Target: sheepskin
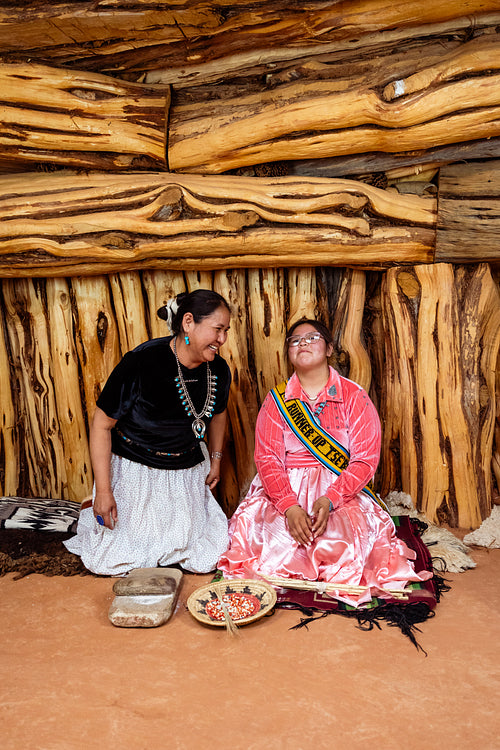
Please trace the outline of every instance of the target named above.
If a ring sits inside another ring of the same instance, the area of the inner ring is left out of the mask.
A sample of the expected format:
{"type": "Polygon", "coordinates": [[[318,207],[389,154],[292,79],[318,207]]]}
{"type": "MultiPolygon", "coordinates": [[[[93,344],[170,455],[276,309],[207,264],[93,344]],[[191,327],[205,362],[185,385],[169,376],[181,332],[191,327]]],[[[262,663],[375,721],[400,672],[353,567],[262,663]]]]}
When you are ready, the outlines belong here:
{"type": "Polygon", "coordinates": [[[422,513],[415,509],[411,496],[403,492],[393,491],[383,499],[392,516],[407,515],[414,517],[427,524],[427,528],[422,535],[422,541],[429,547],[434,569],[438,573],[447,572],[458,573],[477,566],[470,554],[468,547],[449,530],[436,526],[422,513]]]}
{"type": "Polygon", "coordinates": [[[463,540],[466,544],[486,547],[491,548],[500,548],[500,505],[494,505],[491,514],[488,518],[484,520],[479,528],[467,534],[463,540]]]}

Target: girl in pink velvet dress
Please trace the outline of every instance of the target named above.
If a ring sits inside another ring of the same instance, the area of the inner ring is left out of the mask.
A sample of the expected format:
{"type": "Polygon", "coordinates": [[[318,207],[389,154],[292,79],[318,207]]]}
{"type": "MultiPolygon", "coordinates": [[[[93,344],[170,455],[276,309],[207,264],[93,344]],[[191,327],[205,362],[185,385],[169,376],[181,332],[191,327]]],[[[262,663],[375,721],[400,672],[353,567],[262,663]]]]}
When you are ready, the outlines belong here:
{"type": "Polygon", "coordinates": [[[427,571],[415,572],[412,562],[416,554],[397,538],[392,518],[378,503],[368,484],[374,475],[379,459],[381,436],[380,421],[374,405],[361,387],[338,374],[327,362],[333,351],[332,337],[325,325],[313,320],[302,320],[292,325],[286,340],[288,357],[295,371],[288,382],[268,394],[259,413],[256,426],[255,460],[258,471],[245,498],[232,517],[229,530],[230,546],[217,565],[226,578],[255,578],[271,576],[329,582],[366,587],[361,595],[334,592],[335,598],[357,606],[376,596],[384,596],[384,589],[403,589],[408,582],[429,579],[432,574],[427,571]]]}

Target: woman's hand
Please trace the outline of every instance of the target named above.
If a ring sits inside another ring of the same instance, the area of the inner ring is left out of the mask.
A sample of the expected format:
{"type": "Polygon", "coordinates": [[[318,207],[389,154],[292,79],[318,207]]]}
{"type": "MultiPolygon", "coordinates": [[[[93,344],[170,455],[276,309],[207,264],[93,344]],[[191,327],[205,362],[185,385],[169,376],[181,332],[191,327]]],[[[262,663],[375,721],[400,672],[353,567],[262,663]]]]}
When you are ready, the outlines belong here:
{"type": "Polygon", "coordinates": [[[96,491],[96,492],[93,504],[93,512],[96,519],[98,515],[101,516],[104,521],[104,526],[110,529],[113,529],[117,520],[117,507],[112,491],[96,491]]]}
{"type": "Polygon", "coordinates": [[[298,505],[293,505],[285,511],[285,516],[287,520],[289,532],[294,540],[299,544],[308,545],[313,541],[314,537],[312,533],[312,523],[310,518],[306,512],[298,505]]]}
{"type": "Polygon", "coordinates": [[[212,490],[214,489],[220,478],[220,472],[221,460],[217,458],[212,458],[211,460],[210,469],[205,481],[206,485],[208,485],[209,489],[212,490]]]}
{"type": "Polygon", "coordinates": [[[312,531],[314,538],[322,535],[326,529],[329,516],[329,512],[330,502],[329,498],[325,496],[322,496],[316,500],[312,507],[312,517],[313,515],[312,531]]]}
{"type": "Polygon", "coordinates": [[[93,506],[94,517],[101,516],[107,528],[112,529],[117,521],[117,507],[111,487],[111,431],[117,420],[109,417],[97,406],[90,429],[90,447],[95,487],[95,496],[93,506]]]}

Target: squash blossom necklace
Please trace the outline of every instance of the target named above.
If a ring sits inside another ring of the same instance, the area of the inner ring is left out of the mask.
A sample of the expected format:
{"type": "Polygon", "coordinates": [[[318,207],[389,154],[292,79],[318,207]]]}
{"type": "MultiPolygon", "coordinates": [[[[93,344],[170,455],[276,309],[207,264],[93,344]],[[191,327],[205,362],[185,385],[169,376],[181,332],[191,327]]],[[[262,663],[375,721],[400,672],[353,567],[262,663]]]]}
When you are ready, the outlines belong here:
{"type": "Polygon", "coordinates": [[[194,416],[194,420],[192,423],[192,429],[196,438],[201,440],[204,436],[206,431],[206,425],[202,418],[203,417],[211,418],[214,408],[217,385],[217,376],[213,375],[207,361],[207,392],[205,402],[201,412],[197,413],[190,395],[182,373],[180,363],[176,349],[176,336],[173,340],[173,349],[176,361],[178,372],[175,382],[181,401],[188,416],[194,416]]]}

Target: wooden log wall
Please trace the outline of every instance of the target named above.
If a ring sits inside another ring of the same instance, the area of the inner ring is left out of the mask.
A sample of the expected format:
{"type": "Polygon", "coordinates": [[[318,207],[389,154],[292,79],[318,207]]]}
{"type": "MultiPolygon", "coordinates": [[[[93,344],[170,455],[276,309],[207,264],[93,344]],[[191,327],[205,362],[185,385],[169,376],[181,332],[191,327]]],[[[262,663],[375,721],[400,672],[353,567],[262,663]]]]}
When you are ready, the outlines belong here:
{"type": "Polygon", "coordinates": [[[88,452],[87,430],[97,398],[109,372],[127,350],[150,337],[169,334],[165,323],[156,317],[156,309],[172,294],[199,287],[214,288],[228,298],[233,311],[230,335],[223,351],[233,373],[229,412],[228,443],[219,500],[230,514],[254,475],[253,450],[255,417],[268,389],[289,373],[283,353],[284,331],[291,322],[303,316],[318,316],[333,329],[335,346],[331,364],[369,390],[380,411],[384,438],[377,488],[384,495],[395,487],[410,493],[432,519],[466,527],[476,527],[488,513],[492,497],[492,475],[498,465],[498,443],[495,449],[495,368],[500,346],[500,293],[487,264],[463,267],[446,264],[430,264],[370,273],[344,269],[254,269],[212,273],[150,272],[67,279],[3,280],[0,368],[5,378],[1,435],[3,466],[0,489],[4,494],[82,499],[91,491],[92,476],[88,452]]]}
{"type": "Polygon", "coordinates": [[[4,494],[81,499],[90,493],[92,480],[87,433],[98,393],[120,356],[144,340],[168,333],[154,311],[178,291],[211,286],[229,299],[234,317],[224,353],[233,372],[226,453],[218,498],[229,515],[253,477],[253,432],[258,409],[268,389],[288,373],[282,346],[286,326],[303,315],[322,318],[334,334],[333,366],[368,389],[380,412],[383,428],[382,456],[376,482],[380,494],[402,488],[432,520],[473,529],[487,516],[500,488],[500,107],[499,6],[497,0],[447,0],[435,5],[413,0],[401,5],[380,0],[313,2],[299,8],[282,0],[201,4],[195,0],[163,4],[129,0],[13,2],[0,7],[0,327],[0,491],[4,494]]]}

